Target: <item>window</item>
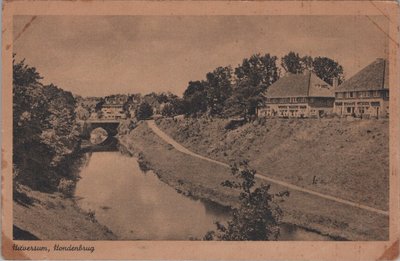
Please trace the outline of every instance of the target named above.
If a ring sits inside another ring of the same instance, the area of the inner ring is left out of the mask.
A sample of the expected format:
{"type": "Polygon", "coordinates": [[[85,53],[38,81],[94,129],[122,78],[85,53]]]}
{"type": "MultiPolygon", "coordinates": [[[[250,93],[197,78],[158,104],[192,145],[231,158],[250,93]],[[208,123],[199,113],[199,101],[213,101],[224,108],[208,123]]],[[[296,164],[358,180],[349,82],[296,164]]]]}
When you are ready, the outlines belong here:
{"type": "Polygon", "coordinates": [[[373,97],[380,97],[380,92],[378,91],[374,91],[373,93],[373,97]]]}
{"type": "Polygon", "coordinates": [[[337,98],[343,98],[343,94],[344,93],[341,92],[337,93],[337,98]]]}

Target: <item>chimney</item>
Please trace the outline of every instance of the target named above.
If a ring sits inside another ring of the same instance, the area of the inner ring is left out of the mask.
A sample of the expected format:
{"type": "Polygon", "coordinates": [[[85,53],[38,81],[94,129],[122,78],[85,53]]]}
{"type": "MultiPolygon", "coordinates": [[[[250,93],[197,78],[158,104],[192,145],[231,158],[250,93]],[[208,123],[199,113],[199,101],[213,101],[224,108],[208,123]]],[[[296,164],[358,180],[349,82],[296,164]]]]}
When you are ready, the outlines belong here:
{"type": "Polygon", "coordinates": [[[338,86],[338,77],[334,77],[333,80],[333,84],[332,85],[335,90],[338,86]]]}

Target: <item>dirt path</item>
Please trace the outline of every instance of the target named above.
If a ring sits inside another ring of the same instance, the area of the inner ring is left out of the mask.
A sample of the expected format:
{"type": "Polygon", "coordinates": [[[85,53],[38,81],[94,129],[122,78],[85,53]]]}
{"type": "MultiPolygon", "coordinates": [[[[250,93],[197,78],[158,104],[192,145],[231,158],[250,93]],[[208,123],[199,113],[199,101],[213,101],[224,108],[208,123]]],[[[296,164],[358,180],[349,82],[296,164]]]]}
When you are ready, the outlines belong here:
{"type": "MultiPolygon", "coordinates": [[[[339,198],[327,195],[307,189],[285,182],[265,176],[266,175],[256,174],[257,178],[283,186],[292,190],[298,191],[306,193],[326,199],[344,204],[379,214],[387,216],[389,215],[389,212],[353,202],[339,198]]],[[[177,150],[181,152],[197,158],[221,165],[225,167],[230,167],[228,164],[221,162],[202,156],[191,151],[186,148],[177,142],[164,132],[155,124],[154,120],[148,120],[147,123],[151,130],[162,139],[171,145],[177,150]]]]}

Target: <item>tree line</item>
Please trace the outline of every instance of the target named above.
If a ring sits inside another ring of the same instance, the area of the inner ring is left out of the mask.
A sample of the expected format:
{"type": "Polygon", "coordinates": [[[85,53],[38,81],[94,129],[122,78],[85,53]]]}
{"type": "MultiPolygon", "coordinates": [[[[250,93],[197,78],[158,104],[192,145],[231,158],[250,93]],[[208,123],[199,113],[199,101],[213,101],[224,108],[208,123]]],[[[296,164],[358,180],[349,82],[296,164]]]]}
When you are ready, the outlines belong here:
{"type": "MultiPolygon", "coordinates": [[[[205,114],[212,116],[225,117],[240,116],[246,118],[256,114],[259,107],[263,105],[263,94],[268,88],[271,85],[280,78],[283,73],[281,69],[278,65],[279,61],[278,57],[267,53],[263,55],[259,54],[254,54],[249,58],[245,58],[235,69],[230,66],[219,67],[211,72],[207,73],[204,80],[196,81],[190,81],[184,92],[180,110],[187,115],[197,116],[205,114]]],[[[280,65],[286,73],[298,74],[302,73],[306,70],[313,71],[319,78],[332,85],[334,77],[338,79],[339,85],[344,79],[343,68],[339,63],[328,57],[322,57],[300,56],[298,53],[290,52],[280,59],[280,65]]]]}
{"type": "Polygon", "coordinates": [[[16,61],[14,54],[13,61],[13,162],[14,182],[27,185],[34,189],[41,190],[52,190],[57,189],[61,181],[69,180],[73,179],[70,169],[71,165],[71,158],[78,149],[80,144],[79,131],[75,116],[75,99],[71,92],[65,91],[53,84],[45,85],[41,82],[42,78],[37,69],[26,64],[24,60],[16,61]]]}
{"type": "MultiPolygon", "coordinates": [[[[144,95],[136,94],[128,95],[128,99],[123,106],[128,117],[132,116],[130,112],[133,106],[134,116],[139,120],[147,119],[154,114],[159,114],[166,117],[171,117],[183,114],[187,116],[198,117],[204,115],[215,117],[239,117],[247,120],[257,114],[258,108],[264,105],[264,92],[284,74],[302,74],[307,70],[315,73],[320,78],[332,86],[335,77],[340,85],[344,79],[343,68],[339,63],[328,57],[321,57],[301,56],[293,51],[279,58],[268,53],[263,55],[255,54],[248,58],[244,58],[235,68],[231,66],[221,66],[207,73],[204,80],[190,81],[181,98],[171,93],[151,93],[144,95]]],[[[99,112],[106,99],[100,98],[94,109],[99,112]]]]}

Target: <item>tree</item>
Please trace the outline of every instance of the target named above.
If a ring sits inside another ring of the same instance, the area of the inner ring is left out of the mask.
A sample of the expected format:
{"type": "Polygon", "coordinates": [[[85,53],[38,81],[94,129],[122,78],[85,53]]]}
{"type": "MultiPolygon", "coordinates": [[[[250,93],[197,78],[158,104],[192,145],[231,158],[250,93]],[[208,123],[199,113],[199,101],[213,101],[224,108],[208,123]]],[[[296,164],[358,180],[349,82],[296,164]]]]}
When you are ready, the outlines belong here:
{"type": "Polygon", "coordinates": [[[312,71],[313,69],[313,58],[310,56],[306,56],[308,55],[304,56],[301,59],[302,72],[307,69],[308,70],[312,71]]]}
{"type": "Polygon", "coordinates": [[[185,113],[184,112],[184,105],[183,100],[176,96],[176,97],[170,99],[170,100],[163,104],[164,105],[161,110],[161,114],[164,116],[169,117],[171,117],[185,113]]]}
{"type": "Polygon", "coordinates": [[[262,92],[266,89],[263,85],[253,86],[248,83],[244,80],[237,82],[233,92],[232,96],[227,100],[224,113],[228,116],[240,116],[248,120],[249,116],[257,114],[258,107],[262,105],[264,100],[262,96],[262,92]]]}
{"type": "Polygon", "coordinates": [[[289,192],[285,191],[275,194],[269,193],[270,185],[263,184],[256,187],[255,175],[256,171],[248,168],[248,162],[244,161],[239,168],[236,164],[232,166],[232,174],[236,180],[232,181],[224,181],[222,185],[229,188],[238,189],[241,191],[239,196],[240,206],[234,209],[232,215],[232,219],[228,221],[226,225],[217,222],[217,231],[211,231],[206,234],[204,240],[211,240],[215,239],[232,241],[245,240],[277,240],[280,233],[279,227],[283,213],[274,200],[275,197],[280,198],[289,196],[289,192]]]}
{"type": "Polygon", "coordinates": [[[300,57],[298,53],[290,52],[282,58],[281,63],[282,67],[284,68],[286,72],[297,74],[302,73],[306,70],[312,71],[320,78],[331,85],[333,84],[333,79],[337,78],[340,85],[344,79],[343,71],[343,67],[337,62],[330,58],[326,57],[319,57],[313,58],[310,56],[306,56],[300,57]]]}
{"type": "Polygon", "coordinates": [[[338,84],[342,83],[344,79],[343,68],[339,63],[327,57],[316,57],[313,61],[313,70],[317,76],[323,80],[331,85],[333,84],[333,79],[336,78],[338,79],[338,84]]]}
{"type": "Polygon", "coordinates": [[[79,142],[75,119],[75,99],[72,94],[61,89],[52,84],[45,86],[40,82],[41,77],[34,67],[25,64],[25,59],[19,62],[13,61],[13,157],[14,171],[19,174],[14,181],[30,186],[30,188],[50,191],[57,186],[61,176],[72,175],[67,170],[71,165],[67,158],[78,148],[79,142]]]}
{"type": "Polygon", "coordinates": [[[122,108],[126,116],[129,118],[131,117],[130,113],[130,109],[132,105],[133,107],[133,97],[132,95],[128,95],[126,102],[123,103],[122,108]]]}
{"type": "Polygon", "coordinates": [[[96,103],[95,107],[95,111],[97,112],[101,111],[102,108],[105,103],[105,100],[102,96],[99,101],[96,103]]]}
{"type": "Polygon", "coordinates": [[[75,110],[77,118],[81,120],[85,120],[89,119],[90,115],[90,113],[87,108],[86,108],[81,105],[79,105],[75,110]]]}
{"type": "Polygon", "coordinates": [[[291,52],[281,58],[281,65],[285,70],[286,72],[295,74],[302,73],[303,71],[302,61],[298,53],[291,52]]]}
{"type": "Polygon", "coordinates": [[[16,54],[14,52],[13,57],[13,83],[14,85],[23,86],[27,86],[35,84],[38,84],[41,79],[43,79],[38,72],[37,72],[35,67],[32,67],[26,64],[25,63],[25,59],[20,60],[22,61],[16,62],[15,58],[16,54]]]}
{"type": "Polygon", "coordinates": [[[281,58],[281,65],[285,70],[288,73],[298,74],[302,73],[306,70],[308,70],[312,71],[313,69],[313,58],[310,56],[306,56],[300,57],[300,55],[299,54],[292,51],[286,55],[281,58]]]}
{"type": "Polygon", "coordinates": [[[183,107],[184,113],[188,115],[192,115],[201,114],[207,111],[207,100],[206,83],[203,81],[189,81],[188,86],[183,95],[183,107]]]}
{"type": "Polygon", "coordinates": [[[139,106],[136,113],[136,116],[138,120],[145,120],[149,118],[153,115],[153,110],[152,106],[148,103],[146,102],[142,102],[139,106]]]}
{"type": "Polygon", "coordinates": [[[235,74],[239,82],[240,81],[244,81],[248,84],[255,87],[262,85],[265,89],[269,87],[274,82],[279,79],[279,70],[276,65],[277,57],[266,54],[262,56],[260,54],[256,54],[247,59],[243,59],[242,64],[238,65],[235,69],[235,74]]]}
{"type": "Polygon", "coordinates": [[[207,73],[206,77],[207,79],[206,83],[207,97],[207,105],[210,115],[222,115],[223,110],[225,105],[225,101],[229,98],[232,92],[232,68],[229,66],[225,67],[218,67],[212,72],[207,73]]]}
{"type": "MultiPolygon", "coordinates": [[[[42,132],[42,127],[47,124],[48,116],[48,107],[47,100],[44,93],[42,84],[38,81],[42,78],[35,68],[26,64],[24,59],[18,62],[17,63],[13,57],[13,162],[15,166],[21,168],[21,169],[26,167],[25,163],[29,161],[25,156],[32,156],[35,154],[34,149],[47,150],[38,145],[41,143],[40,136],[42,132]],[[26,154],[26,153],[27,148],[32,153],[26,154]],[[39,146],[34,147],[32,145],[34,144],[39,146]]],[[[25,177],[24,173],[19,177],[25,177]]]]}
{"type": "Polygon", "coordinates": [[[276,65],[277,57],[266,54],[262,56],[259,54],[255,54],[248,59],[244,59],[241,65],[238,66],[235,70],[235,74],[237,78],[233,93],[227,102],[226,113],[231,116],[236,115],[240,115],[246,118],[250,115],[255,115],[259,106],[262,104],[263,100],[262,93],[279,78],[279,71],[276,65]]]}

